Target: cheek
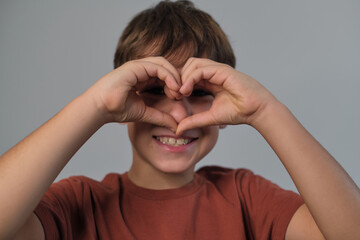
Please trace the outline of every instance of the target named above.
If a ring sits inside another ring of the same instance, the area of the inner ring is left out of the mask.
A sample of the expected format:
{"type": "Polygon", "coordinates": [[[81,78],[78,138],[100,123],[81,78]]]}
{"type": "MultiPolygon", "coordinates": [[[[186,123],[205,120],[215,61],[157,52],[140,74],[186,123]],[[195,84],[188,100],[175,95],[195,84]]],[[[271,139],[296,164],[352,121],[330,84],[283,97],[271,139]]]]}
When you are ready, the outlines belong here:
{"type": "Polygon", "coordinates": [[[194,115],[196,113],[200,113],[208,110],[211,108],[213,101],[214,98],[211,96],[208,96],[204,97],[200,97],[196,98],[194,97],[190,99],[190,102],[192,106],[193,111],[194,115]]]}
{"type": "Polygon", "coordinates": [[[146,136],[148,136],[148,130],[150,125],[146,123],[134,122],[132,122],[127,124],[128,130],[128,135],[130,140],[133,145],[140,144],[141,144],[142,141],[146,141],[146,136]]]}
{"type": "Polygon", "coordinates": [[[209,153],[212,150],[216,143],[218,139],[219,133],[219,127],[217,126],[209,126],[202,128],[204,142],[203,140],[203,146],[204,150],[203,150],[205,155],[209,153]]]}
{"type": "Polygon", "coordinates": [[[171,100],[165,96],[153,96],[151,97],[143,97],[143,99],[144,103],[148,106],[156,109],[161,111],[165,110],[164,108],[169,105],[169,103],[171,100]]]}
{"type": "Polygon", "coordinates": [[[129,123],[127,124],[128,132],[129,140],[130,140],[132,144],[134,144],[136,137],[136,124],[134,123],[129,123]]]}
{"type": "Polygon", "coordinates": [[[217,141],[219,134],[219,126],[210,126],[206,127],[207,129],[207,134],[205,135],[209,136],[209,145],[210,143],[213,147],[217,141]]]}
{"type": "MultiPolygon", "coordinates": [[[[192,114],[200,113],[208,110],[211,108],[214,98],[215,97],[208,95],[210,96],[198,97],[190,97],[186,98],[187,104],[184,104],[188,106],[186,106],[192,114]]],[[[148,97],[143,97],[143,99],[144,103],[148,106],[156,109],[163,112],[170,112],[173,106],[172,103],[174,102],[165,96],[150,96],[148,97]]]]}

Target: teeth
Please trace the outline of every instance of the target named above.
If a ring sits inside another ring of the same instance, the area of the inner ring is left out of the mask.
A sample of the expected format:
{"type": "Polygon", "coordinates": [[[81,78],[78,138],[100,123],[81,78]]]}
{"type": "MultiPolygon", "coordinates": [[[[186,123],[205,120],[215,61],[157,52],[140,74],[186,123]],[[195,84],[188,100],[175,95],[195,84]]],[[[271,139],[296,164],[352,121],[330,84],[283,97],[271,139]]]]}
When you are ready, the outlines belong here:
{"type": "Polygon", "coordinates": [[[188,144],[191,140],[189,139],[179,138],[177,139],[169,137],[156,137],[157,140],[164,144],[172,146],[179,146],[188,144]]]}
{"type": "Polygon", "coordinates": [[[174,145],[176,143],[176,139],[173,138],[169,138],[168,142],[170,145],[174,145]]]}

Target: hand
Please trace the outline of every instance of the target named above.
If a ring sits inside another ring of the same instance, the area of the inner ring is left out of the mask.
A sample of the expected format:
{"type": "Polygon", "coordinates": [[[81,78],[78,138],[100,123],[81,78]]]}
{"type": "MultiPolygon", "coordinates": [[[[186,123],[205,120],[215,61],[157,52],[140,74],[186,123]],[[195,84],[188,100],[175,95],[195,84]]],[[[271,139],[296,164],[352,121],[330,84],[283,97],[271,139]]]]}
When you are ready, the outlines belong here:
{"type": "Polygon", "coordinates": [[[252,124],[267,105],[276,99],[270,92],[254,79],[238,71],[227,65],[215,62],[208,59],[204,59],[190,58],[184,66],[181,73],[182,85],[179,91],[183,96],[189,96],[193,90],[195,84],[206,89],[213,93],[215,97],[211,107],[208,111],[202,112],[188,117],[180,122],[177,129],[177,135],[189,129],[201,127],[209,125],[219,125],[252,124]]]}
{"type": "Polygon", "coordinates": [[[90,94],[95,100],[97,107],[105,118],[105,122],[118,122],[122,123],[139,121],[140,122],[146,122],[169,128],[175,131],[177,124],[175,120],[168,114],[159,111],[146,105],[137,93],[140,90],[155,81],[164,81],[165,85],[164,89],[167,96],[171,99],[179,98],[180,78],[178,71],[165,59],[161,57],[151,57],[128,62],[104,76],[88,90],[90,94]]]}

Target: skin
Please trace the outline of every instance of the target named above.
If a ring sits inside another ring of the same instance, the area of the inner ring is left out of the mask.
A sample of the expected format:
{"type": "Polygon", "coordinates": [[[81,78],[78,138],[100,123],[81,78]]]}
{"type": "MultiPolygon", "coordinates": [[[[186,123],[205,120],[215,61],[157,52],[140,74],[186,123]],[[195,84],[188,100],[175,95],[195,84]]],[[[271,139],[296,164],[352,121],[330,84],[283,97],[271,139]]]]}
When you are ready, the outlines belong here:
{"type": "MultiPolygon", "coordinates": [[[[179,135],[169,129],[152,124],[141,122],[133,122],[128,124],[128,128],[129,138],[132,144],[133,156],[133,161],[130,169],[128,175],[133,182],[142,187],[154,189],[177,188],[188,183],[193,179],[195,164],[201,160],[214,146],[218,138],[219,126],[204,126],[200,128],[193,128],[186,131],[179,135]],[[171,137],[175,139],[182,138],[192,139],[192,143],[176,147],[170,147],[155,139],[155,137],[171,137]]],[[[210,92],[204,91],[200,88],[194,91],[190,96],[179,99],[171,99],[166,96],[162,90],[163,84],[156,83],[145,88],[140,95],[147,105],[170,115],[178,123],[191,115],[207,111],[211,106],[214,98],[210,92]]]]}
{"type": "Polygon", "coordinates": [[[30,239],[44,239],[44,234],[40,222],[32,212],[47,189],[72,156],[92,134],[105,124],[111,122],[129,123],[129,136],[133,146],[134,154],[133,164],[128,175],[135,183],[146,187],[160,189],[182,186],[192,180],[194,165],[211,149],[204,147],[206,143],[216,143],[218,126],[227,125],[247,124],[259,131],[275,152],[291,176],[305,202],[297,211],[290,222],[285,239],[360,239],[360,231],[357,225],[360,221],[360,190],[336,161],[302,126],[285,106],[280,102],[256,80],[228,66],[205,59],[190,58],[180,70],[175,68],[165,59],[158,56],[129,62],[106,75],[83,94],[74,100],[45,124],[3,155],[0,160],[0,184],[1,194],[8,197],[0,199],[0,239],[30,239]],[[188,151],[196,156],[192,158],[186,157],[188,152],[174,154],[177,160],[169,164],[160,159],[155,159],[156,153],[146,150],[141,143],[152,140],[153,134],[170,134],[181,136],[188,134],[196,134],[199,138],[198,147],[188,151]],[[159,99],[147,98],[137,93],[153,82],[156,77],[164,86],[164,94],[159,99]],[[213,98],[196,105],[190,99],[194,88],[200,87],[210,92],[213,98]],[[148,177],[152,175],[157,177],[152,182],[148,177]],[[164,101],[168,105],[158,104],[164,101]]]}

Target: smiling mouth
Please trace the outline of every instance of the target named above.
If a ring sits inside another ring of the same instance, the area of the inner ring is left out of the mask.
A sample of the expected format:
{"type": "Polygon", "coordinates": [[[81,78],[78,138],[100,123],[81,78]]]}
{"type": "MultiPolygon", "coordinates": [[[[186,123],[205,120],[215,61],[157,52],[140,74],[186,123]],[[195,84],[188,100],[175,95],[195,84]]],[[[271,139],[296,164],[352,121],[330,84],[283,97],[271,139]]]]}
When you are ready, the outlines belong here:
{"type": "Polygon", "coordinates": [[[163,137],[154,136],[152,137],[163,144],[176,147],[185,145],[189,144],[194,141],[198,139],[199,138],[181,138],[163,137]]]}

